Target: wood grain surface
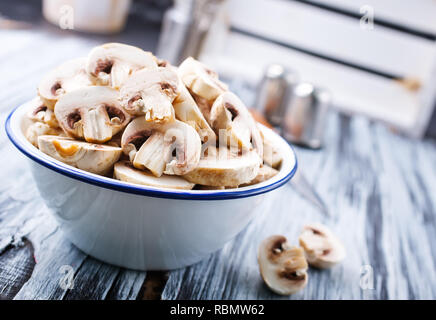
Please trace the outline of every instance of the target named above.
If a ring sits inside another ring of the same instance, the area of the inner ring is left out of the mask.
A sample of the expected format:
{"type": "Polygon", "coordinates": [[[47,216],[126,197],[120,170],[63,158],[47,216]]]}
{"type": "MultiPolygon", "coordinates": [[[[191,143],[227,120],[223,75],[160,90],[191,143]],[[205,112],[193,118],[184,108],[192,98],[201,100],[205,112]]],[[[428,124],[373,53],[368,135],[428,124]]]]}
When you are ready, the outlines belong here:
{"type": "Polygon", "coordinates": [[[263,212],[234,241],[196,265],[175,271],[146,273],[122,269],[103,263],[88,256],[75,247],[65,238],[40,197],[27,166],[25,157],[14,148],[7,138],[4,129],[5,118],[13,108],[30,99],[36,94],[36,86],[44,73],[66,59],[84,55],[99,41],[72,35],[62,36],[50,33],[21,30],[0,33],[1,42],[8,45],[0,47],[1,69],[4,76],[0,77],[0,152],[1,158],[0,183],[0,299],[142,299],[146,298],[179,299],[436,299],[436,143],[432,141],[416,141],[399,136],[383,126],[359,117],[350,118],[333,113],[329,116],[324,148],[320,152],[296,148],[300,168],[327,204],[331,216],[324,216],[292,190],[291,186],[287,185],[271,193],[269,200],[263,203],[263,212]],[[280,297],[268,290],[261,280],[256,259],[257,248],[261,240],[272,234],[285,234],[291,243],[297,243],[298,234],[303,225],[312,222],[322,222],[329,226],[346,245],[347,257],[344,263],[330,270],[318,271],[310,268],[308,285],[303,291],[290,297],[280,297]],[[72,274],[73,286],[64,286],[69,281],[72,274]]]}

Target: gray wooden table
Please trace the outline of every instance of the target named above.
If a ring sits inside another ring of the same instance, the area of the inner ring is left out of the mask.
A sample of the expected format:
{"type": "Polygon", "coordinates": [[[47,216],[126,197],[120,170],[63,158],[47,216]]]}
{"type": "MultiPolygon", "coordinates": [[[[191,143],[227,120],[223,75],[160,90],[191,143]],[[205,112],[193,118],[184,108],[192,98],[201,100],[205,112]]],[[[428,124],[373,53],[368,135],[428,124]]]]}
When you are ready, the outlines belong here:
{"type": "Polygon", "coordinates": [[[118,268],[98,261],[80,251],[66,240],[39,195],[26,164],[26,159],[9,142],[4,131],[5,118],[12,108],[35,96],[37,83],[46,71],[66,59],[84,55],[101,40],[29,30],[15,31],[0,31],[0,124],[0,160],[0,299],[260,299],[436,299],[436,143],[432,141],[417,141],[408,139],[391,132],[383,126],[359,117],[349,118],[332,113],[329,119],[325,148],[320,151],[297,150],[300,167],[326,203],[331,214],[330,218],[324,217],[287,185],[274,192],[271,200],[263,204],[263,214],[259,216],[233,241],[220,250],[194,266],[171,272],[140,272],[118,268]],[[292,243],[297,243],[298,233],[304,223],[321,222],[330,226],[345,244],[348,255],[343,264],[327,271],[310,270],[308,286],[302,291],[292,297],[280,297],[269,291],[260,278],[256,258],[257,247],[262,239],[273,234],[285,234],[292,243]],[[65,287],[69,269],[73,272],[73,288],[65,287]]]}

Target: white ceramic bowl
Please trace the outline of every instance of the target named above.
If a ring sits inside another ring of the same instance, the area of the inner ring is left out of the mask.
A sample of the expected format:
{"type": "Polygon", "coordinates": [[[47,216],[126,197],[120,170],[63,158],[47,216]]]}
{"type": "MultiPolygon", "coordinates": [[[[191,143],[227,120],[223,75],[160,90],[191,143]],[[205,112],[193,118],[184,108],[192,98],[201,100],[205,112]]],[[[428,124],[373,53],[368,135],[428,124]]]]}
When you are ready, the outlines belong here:
{"type": "Polygon", "coordinates": [[[61,228],[72,243],[85,252],[103,261],[123,267],[142,270],[165,270],[183,267],[199,261],[211,253],[221,248],[241,231],[262,209],[260,203],[268,197],[271,191],[281,186],[291,179],[297,168],[296,156],[288,143],[272,131],[263,127],[263,132],[271,138],[280,149],[283,157],[283,162],[279,173],[268,181],[248,187],[224,190],[194,190],[186,191],[168,190],[136,185],[89,173],[58,161],[41,152],[26,140],[22,130],[22,121],[29,104],[24,104],[11,112],[6,121],[6,131],[9,138],[16,147],[29,158],[30,166],[41,195],[59,223],[61,228]]]}

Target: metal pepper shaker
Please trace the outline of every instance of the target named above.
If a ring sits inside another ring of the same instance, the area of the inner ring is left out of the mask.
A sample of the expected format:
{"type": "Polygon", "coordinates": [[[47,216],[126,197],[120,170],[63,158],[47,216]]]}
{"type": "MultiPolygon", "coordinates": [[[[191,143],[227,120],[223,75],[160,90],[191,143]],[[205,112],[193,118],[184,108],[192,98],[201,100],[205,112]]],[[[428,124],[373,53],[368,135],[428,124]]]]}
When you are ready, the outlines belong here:
{"type": "Polygon", "coordinates": [[[298,80],[297,74],[287,69],[283,66],[279,64],[271,64],[266,69],[262,80],[259,87],[256,99],[256,109],[262,113],[273,126],[281,126],[283,116],[286,109],[290,94],[293,88],[296,84],[298,80]]]}
{"type": "Polygon", "coordinates": [[[281,125],[282,135],[285,139],[292,143],[315,149],[321,148],[323,142],[324,130],[327,114],[331,99],[329,92],[323,89],[316,87],[309,83],[301,83],[292,88],[292,93],[283,116],[281,125]]]}

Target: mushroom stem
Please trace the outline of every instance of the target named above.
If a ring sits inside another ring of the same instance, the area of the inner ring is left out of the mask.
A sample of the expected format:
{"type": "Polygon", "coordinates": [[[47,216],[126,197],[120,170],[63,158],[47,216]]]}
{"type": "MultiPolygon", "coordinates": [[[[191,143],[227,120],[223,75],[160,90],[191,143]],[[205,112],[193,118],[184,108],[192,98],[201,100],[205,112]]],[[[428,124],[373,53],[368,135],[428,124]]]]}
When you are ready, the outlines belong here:
{"type": "Polygon", "coordinates": [[[161,176],[164,170],[165,166],[165,159],[162,159],[164,154],[164,134],[157,132],[148,138],[140,148],[134,157],[133,164],[136,168],[141,169],[148,169],[157,177],[161,176]]]}
{"type": "Polygon", "coordinates": [[[83,118],[83,134],[86,141],[94,143],[103,143],[110,140],[112,137],[112,128],[109,120],[104,106],[99,106],[94,109],[89,109],[88,112],[84,112],[82,116],[83,118]]]}

